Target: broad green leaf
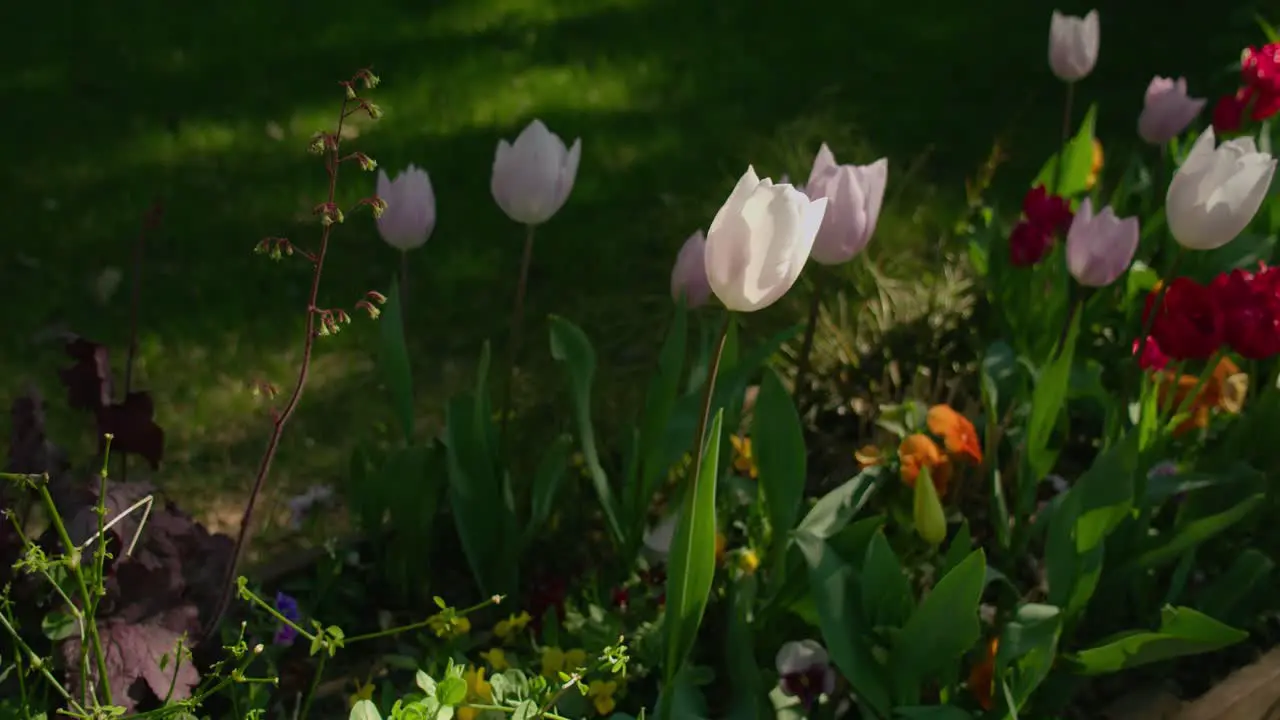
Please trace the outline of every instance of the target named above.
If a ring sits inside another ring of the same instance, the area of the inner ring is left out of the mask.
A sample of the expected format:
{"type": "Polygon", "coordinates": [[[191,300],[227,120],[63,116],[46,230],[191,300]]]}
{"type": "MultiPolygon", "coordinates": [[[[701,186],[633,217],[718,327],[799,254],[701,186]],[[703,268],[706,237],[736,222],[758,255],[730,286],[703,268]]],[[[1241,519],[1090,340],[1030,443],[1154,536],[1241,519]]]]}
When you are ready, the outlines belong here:
{"type": "Polygon", "coordinates": [[[390,522],[396,529],[394,541],[389,546],[385,569],[406,598],[421,581],[421,559],[430,549],[435,525],[422,519],[436,517],[449,477],[445,449],[433,442],[427,445],[415,445],[394,450],[388,455],[377,481],[386,488],[379,491],[386,499],[390,522]]]}
{"type": "Polygon", "coordinates": [[[1133,478],[1136,470],[1138,450],[1138,433],[1131,432],[1098,456],[1093,465],[1059,501],[1051,517],[1046,544],[1046,566],[1050,604],[1063,609],[1069,619],[1082,610],[1095,591],[1102,569],[1103,541],[1129,513],[1133,500],[1133,478]]]}
{"type": "Polygon", "coordinates": [[[1005,669],[1009,667],[1011,676],[1007,679],[1010,694],[1015,704],[1015,710],[1020,710],[1036,689],[1047,677],[1057,656],[1059,639],[1062,629],[1062,614],[1058,606],[1029,603],[1019,606],[1013,619],[1005,626],[1000,639],[996,660],[996,679],[1005,678],[1005,669]]]}
{"type": "Polygon", "coordinates": [[[972,550],[972,538],[967,519],[963,519],[959,529],[952,539],[943,558],[942,562],[937,571],[939,576],[943,576],[965,559],[972,550]]]}
{"type": "Polygon", "coordinates": [[[450,399],[447,404],[444,437],[450,491],[448,495],[462,548],[477,583],[485,595],[510,593],[514,590],[514,559],[505,550],[505,535],[508,531],[502,512],[495,516],[494,509],[504,507],[501,486],[495,472],[490,448],[480,435],[475,402],[469,395],[463,394],[450,399]]]}
{"type": "Polygon", "coordinates": [[[349,720],[382,720],[380,713],[374,703],[368,700],[359,700],[352,708],[349,714],[349,720]]]}
{"type": "Polygon", "coordinates": [[[511,716],[512,720],[534,720],[538,717],[539,705],[532,700],[526,699],[517,706],[511,716]]]}
{"type": "Polygon", "coordinates": [[[890,669],[898,703],[909,704],[917,701],[922,682],[954,669],[959,659],[973,647],[980,637],[979,604],[985,583],[986,565],[983,550],[976,550],[936,584],[920,603],[895,640],[890,655],[890,669]]]}
{"type": "Polygon", "coordinates": [[[436,698],[443,705],[456,707],[461,704],[466,700],[467,690],[467,684],[462,678],[450,676],[441,680],[437,685],[436,698]]]}
{"type": "Polygon", "coordinates": [[[677,305],[676,313],[660,353],[656,372],[648,387],[637,446],[641,458],[638,481],[629,489],[631,494],[626,511],[630,531],[638,535],[643,534],[644,522],[650,501],[669,468],[666,462],[665,431],[680,393],[680,382],[684,369],[688,331],[688,310],[682,300],[677,305]]]}
{"type": "Polygon", "coordinates": [[[922,706],[900,707],[894,709],[894,717],[909,720],[972,720],[974,716],[962,708],[946,705],[937,706],[922,706]]]}
{"type": "Polygon", "coordinates": [[[534,536],[544,525],[550,516],[554,508],[559,489],[567,472],[572,444],[572,438],[561,435],[549,445],[534,475],[529,520],[525,530],[524,544],[527,546],[534,536]]]}
{"type": "Polygon", "coordinates": [[[756,403],[751,433],[752,447],[758,463],[760,489],[763,495],[768,519],[775,539],[769,554],[774,555],[784,550],[786,534],[794,527],[803,499],[806,477],[806,452],[802,425],[793,400],[773,369],[765,369],[756,403]]]}
{"type": "Polygon", "coordinates": [[[1186,607],[1166,607],[1162,610],[1160,628],[1156,631],[1135,631],[1118,635],[1092,648],[1080,651],[1069,658],[1078,673],[1086,675],[1098,675],[1112,673],[1173,658],[1218,650],[1244,640],[1249,634],[1221,623],[1208,616],[1186,607]]]}
{"type": "Polygon", "coordinates": [[[1214,536],[1230,528],[1252,512],[1266,497],[1262,494],[1257,494],[1222,512],[1190,521],[1175,530],[1172,538],[1160,546],[1144,552],[1124,568],[1128,571],[1145,570],[1176,559],[1185,552],[1214,536]]]}
{"type": "Polygon", "coordinates": [[[693,646],[708,600],[715,571],[716,507],[715,503],[723,412],[717,411],[713,420],[699,467],[685,489],[680,518],[672,541],[668,564],[667,597],[665,616],[665,630],[666,642],[664,676],[667,686],[672,683],[693,646]]]}
{"type": "Polygon", "coordinates": [[[892,706],[884,666],[876,660],[868,643],[866,633],[870,628],[862,621],[858,607],[858,578],[854,567],[844,560],[826,542],[811,534],[802,534],[795,537],[809,567],[810,587],[825,645],[832,661],[849,682],[857,696],[883,717],[892,706]]]}
{"type": "Polygon", "coordinates": [[[996,341],[987,348],[982,361],[981,372],[981,388],[989,416],[999,418],[1001,406],[1000,400],[1007,395],[1011,396],[1015,394],[1013,385],[1019,373],[1019,365],[1013,348],[1005,341],[996,341]]]}
{"type": "Polygon", "coordinates": [[[1073,316],[1062,347],[1054,351],[1058,354],[1040,370],[1032,394],[1032,404],[1026,430],[1026,456],[1030,472],[1024,475],[1019,487],[1018,505],[1025,508],[1026,498],[1034,495],[1034,484],[1042,479],[1052,470],[1057,458],[1057,451],[1049,449],[1053,433],[1064,407],[1081,319],[1083,312],[1077,311],[1073,316]]]}
{"type": "Polygon", "coordinates": [[[1270,599],[1266,584],[1273,576],[1275,564],[1271,558],[1254,548],[1248,548],[1237,556],[1228,569],[1208,584],[1200,593],[1196,604],[1198,610],[1212,617],[1228,620],[1250,599],[1259,598],[1270,599]]]}
{"type": "Polygon", "coordinates": [[[393,276],[379,324],[381,342],[379,364],[384,382],[388,390],[400,431],[405,442],[411,442],[413,436],[415,409],[412,375],[406,342],[403,313],[398,282],[393,276]]]}
{"type": "Polygon", "coordinates": [[[564,318],[550,316],[550,340],[552,357],[565,365],[569,378],[571,395],[582,451],[590,474],[607,524],[615,542],[620,543],[625,539],[616,514],[616,505],[609,481],[599,461],[591,415],[591,391],[596,365],[595,353],[590,341],[582,330],[564,318]]]}
{"type": "Polygon", "coordinates": [[[878,531],[871,538],[862,567],[861,577],[862,605],[867,621],[874,627],[886,626],[895,628],[901,626],[911,615],[914,605],[912,589],[899,559],[890,546],[882,531],[878,531]]]}
{"type": "Polygon", "coordinates": [[[866,469],[840,486],[829,492],[817,501],[796,528],[795,533],[809,535],[820,540],[832,537],[850,523],[869,499],[883,470],[877,465],[866,469]]]}
{"type": "Polygon", "coordinates": [[[1043,185],[1053,194],[1069,198],[1086,191],[1088,178],[1092,174],[1094,154],[1093,149],[1097,104],[1091,106],[1075,136],[1069,140],[1065,148],[1054,154],[1045,164],[1032,183],[1032,187],[1043,185]],[[1060,155],[1063,159],[1063,166],[1060,174],[1058,165],[1060,155]],[[1060,176],[1062,185],[1055,187],[1055,183],[1060,176]]]}
{"type": "Polygon", "coordinates": [[[435,696],[437,684],[433,678],[425,672],[421,670],[417,670],[415,674],[415,684],[428,696],[435,696]]]}
{"type": "Polygon", "coordinates": [[[755,640],[754,605],[757,589],[757,576],[751,574],[733,583],[730,588],[730,604],[726,645],[731,694],[731,702],[727,720],[764,720],[772,716],[766,701],[767,691],[760,668],[755,656],[755,640]]]}
{"type": "Polygon", "coordinates": [[[1266,20],[1261,14],[1256,14],[1255,18],[1259,26],[1269,43],[1276,43],[1280,42],[1280,36],[1275,27],[1266,20]]]}
{"type": "Polygon", "coordinates": [[[60,610],[53,610],[43,617],[41,623],[41,629],[46,638],[54,642],[60,641],[79,634],[79,624],[73,616],[60,610]]]}
{"type": "Polygon", "coordinates": [[[1204,489],[1239,483],[1251,483],[1261,488],[1266,480],[1266,474],[1243,463],[1235,463],[1229,467],[1213,473],[1201,472],[1189,472],[1170,475],[1156,475],[1147,477],[1145,487],[1145,502],[1150,505],[1158,505],[1178,495],[1204,489]]]}

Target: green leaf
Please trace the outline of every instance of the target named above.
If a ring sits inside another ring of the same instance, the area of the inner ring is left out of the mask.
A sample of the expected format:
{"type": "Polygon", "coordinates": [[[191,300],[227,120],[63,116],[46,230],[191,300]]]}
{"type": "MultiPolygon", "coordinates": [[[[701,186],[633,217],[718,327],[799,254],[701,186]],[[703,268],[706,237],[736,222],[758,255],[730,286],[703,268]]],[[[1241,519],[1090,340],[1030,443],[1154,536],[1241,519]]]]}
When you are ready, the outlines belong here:
{"type": "Polygon", "coordinates": [[[948,547],[938,571],[938,575],[942,576],[948,573],[968,556],[972,549],[972,538],[967,519],[964,519],[948,547]]]}
{"type": "Polygon", "coordinates": [[[895,717],[911,720],[971,720],[974,716],[962,708],[946,705],[924,706],[900,707],[894,709],[895,717]]]}
{"type": "Polygon", "coordinates": [[[1080,651],[1069,658],[1078,673],[1086,675],[1098,675],[1117,672],[1135,667],[1178,657],[1214,651],[1238,643],[1247,637],[1248,633],[1231,627],[1197,611],[1184,607],[1166,607],[1162,610],[1160,628],[1156,631],[1135,631],[1118,635],[1092,648],[1080,651]]]}
{"type": "Polygon", "coordinates": [[[368,700],[359,700],[352,708],[349,714],[349,720],[383,720],[376,705],[372,702],[368,700]]]}
{"type": "Polygon", "coordinates": [[[433,678],[422,670],[417,670],[415,674],[415,684],[428,696],[434,697],[436,693],[437,684],[433,678]]]}
{"type": "Polygon", "coordinates": [[[512,720],[535,720],[540,709],[538,704],[532,700],[526,699],[517,706],[512,714],[512,720]]]}
{"type": "Polygon", "coordinates": [[[562,435],[555,439],[548,447],[534,475],[531,500],[530,517],[525,530],[524,545],[528,545],[536,533],[541,530],[553,511],[556,499],[568,467],[572,445],[572,437],[562,435]]]}
{"type": "Polygon", "coordinates": [[[1044,185],[1050,193],[1068,198],[1087,191],[1087,181],[1093,170],[1093,146],[1097,107],[1095,103],[1090,107],[1076,135],[1067,143],[1066,147],[1053,155],[1045,164],[1032,183],[1032,187],[1044,185]],[[1055,181],[1059,178],[1058,163],[1060,155],[1063,159],[1060,186],[1055,187],[1055,181]]]}
{"type": "Polygon", "coordinates": [[[467,683],[461,678],[453,676],[449,676],[440,681],[437,686],[436,698],[442,704],[448,706],[455,707],[461,704],[465,701],[467,692],[467,683]]]}
{"type": "Polygon", "coordinates": [[[883,666],[875,659],[865,634],[870,629],[862,619],[858,603],[858,578],[855,568],[843,559],[828,543],[811,534],[797,534],[796,539],[809,567],[810,590],[817,613],[824,643],[833,662],[849,682],[857,696],[881,716],[886,715],[892,706],[883,666]]]}
{"type": "Polygon", "coordinates": [[[1269,43],[1275,43],[1280,42],[1280,36],[1275,27],[1259,14],[1255,15],[1256,21],[1269,43]]]}
{"type": "Polygon", "coordinates": [[[765,369],[756,404],[751,434],[752,447],[758,463],[760,489],[763,495],[768,518],[775,540],[769,554],[776,556],[785,548],[785,537],[795,524],[803,498],[806,479],[806,451],[802,426],[794,402],[773,369],[765,369]]]}
{"type": "Polygon", "coordinates": [[[505,551],[506,537],[512,519],[507,514],[501,485],[492,462],[492,450],[488,444],[488,432],[480,429],[481,418],[477,418],[477,404],[471,396],[462,394],[449,400],[446,406],[444,441],[450,490],[448,494],[462,548],[477,583],[485,595],[504,594],[514,591],[516,558],[505,551]]]}
{"type": "Polygon", "coordinates": [[[54,610],[45,615],[41,622],[41,629],[46,638],[54,642],[60,641],[79,634],[79,624],[73,616],[60,610],[54,610]]]}
{"type": "Polygon", "coordinates": [[[384,382],[387,386],[400,431],[405,442],[412,442],[415,410],[412,376],[404,329],[404,322],[398,281],[393,276],[386,302],[382,309],[382,316],[378,324],[381,342],[379,362],[384,382]]]}
{"type": "Polygon", "coordinates": [[[871,538],[862,567],[862,606],[868,621],[873,627],[887,626],[896,628],[902,625],[911,615],[914,605],[912,589],[899,559],[890,546],[882,531],[877,531],[871,538]]]}
{"type": "Polygon", "coordinates": [[[1264,589],[1274,573],[1275,563],[1268,556],[1253,548],[1248,548],[1237,556],[1228,569],[1216,578],[1200,592],[1196,605],[1200,611],[1212,617],[1228,620],[1239,610],[1247,608],[1247,601],[1254,598],[1266,598],[1270,594],[1264,589]]]}
{"type": "Polygon", "coordinates": [[[870,498],[883,471],[878,465],[865,469],[853,478],[829,492],[817,501],[796,528],[795,535],[803,534],[821,540],[832,537],[849,524],[870,498]]]}
{"type": "Polygon", "coordinates": [[[434,526],[433,522],[422,522],[423,518],[435,518],[448,480],[447,458],[443,448],[434,442],[428,445],[415,445],[394,450],[388,455],[378,479],[384,487],[379,492],[386,500],[391,525],[396,528],[394,540],[390,545],[386,568],[401,590],[407,593],[421,580],[421,558],[430,550],[434,526]]]}
{"type": "Polygon", "coordinates": [[[987,348],[982,360],[981,371],[981,387],[988,414],[998,418],[1001,406],[999,399],[1007,394],[1011,396],[1015,394],[1013,384],[1019,374],[1019,365],[1013,348],[1005,341],[996,341],[987,348]]]}
{"type": "Polygon", "coordinates": [[[1133,481],[1138,459],[1138,432],[1131,432],[1097,457],[1094,463],[1060,499],[1051,517],[1046,544],[1046,566],[1050,603],[1063,609],[1069,619],[1084,608],[1096,589],[1102,571],[1103,541],[1128,514],[1133,502],[1133,481]]]}
{"type": "Polygon", "coordinates": [[[633,493],[626,509],[630,532],[638,536],[643,534],[645,518],[652,498],[669,468],[665,444],[665,431],[680,394],[680,382],[684,369],[688,331],[688,312],[683,300],[677,304],[676,313],[659,355],[657,370],[648,387],[639,435],[638,450],[642,459],[639,480],[634,486],[633,493]]]}
{"type": "Polygon", "coordinates": [[[1150,505],[1158,505],[1173,497],[1195,491],[1240,483],[1250,483],[1262,489],[1266,481],[1266,474],[1244,463],[1235,463],[1215,473],[1199,472],[1189,472],[1170,475],[1150,475],[1146,478],[1145,489],[1145,502],[1150,505]]]}
{"type": "Polygon", "coordinates": [[[983,550],[976,550],[940,580],[924,598],[894,641],[889,664],[898,703],[908,704],[918,700],[921,683],[954,668],[961,657],[971,649],[980,638],[979,604],[985,583],[986,565],[983,550]]]}
{"type": "Polygon", "coordinates": [[[1005,678],[1005,668],[1012,668],[1012,676],[1008,681],[1009,690],[1016,710],[1020,710],[1036,689],[1045,679],[1051,670],[1058,651],[1058,645],[1062,627],[1062,613],[1057,606],[1028,603],[1019,606],[1014,617],[1005,627],[1001,635],[996,660],[996,679],[1005,678]]]}
{"type": "Polygon", "coordinates": [[[1256,494],[1222,512],[1193,520],[1177,528],[1172,538],[1162,545],[1144,552],[1125,567],[1124,571],[1136,571],[1148,569],[1176,559],[1185,552],[1197,546],[1212,537],[1230,528],[1252,512],[1265,498],[1265,494],[1256,494]]]}
{"type": "Polygon", "coordinates": [[[726,645],[731,695],[731,704],[726,720],[763,720],[771,715],[766,703],[767,691],[755,653],[754,603],[757,590],[757,577],[752,575],[741,578],[730,586],[730,605],[726,645]]]}
{"type": "Polygon", "coordinates": [[[664,669],[666,685],[670,685],[680,670],[695,640],[708,600],[715,571],[716,507],[715,503],[723,412],[718,410],[713,419],[700,465],[684,493],[680,519],[675,532],[668,561],[667,600],[665,615],[666,647],[664,669]]]}
{"type": "Polygon", "coordinates": [[[1031,471],[1024,475],[1019,487],[1018,504],[1023,507],[1026,498],[1034,495],[1034,483],[1038,482],[1052,470],[1057,458],[1057,450],[1050,450],[1052,435],[1062,413],[1068,389],[1075,347],[1083,312],[1078,310],[1073,315],[1062,349],[1055,349],[1057,355],[1040,370],[1032,394],[1032,404],[1026,431],[1026,458],[1031,471]]]}
{"type": "Polygon", "coordinates": [[[624,539],[617,516],[615,502],[609,481],[600,463],[595,440],[590,404],[591,390],[596,364],[595,354],[590,341],[582,330],[564,318],[552,315],[550,319],[550,340],[552,357],[565,365],[569,378],[571,399],[577,424],[582,451],[610,532],[615,542],[621,543],[624,539]]]}

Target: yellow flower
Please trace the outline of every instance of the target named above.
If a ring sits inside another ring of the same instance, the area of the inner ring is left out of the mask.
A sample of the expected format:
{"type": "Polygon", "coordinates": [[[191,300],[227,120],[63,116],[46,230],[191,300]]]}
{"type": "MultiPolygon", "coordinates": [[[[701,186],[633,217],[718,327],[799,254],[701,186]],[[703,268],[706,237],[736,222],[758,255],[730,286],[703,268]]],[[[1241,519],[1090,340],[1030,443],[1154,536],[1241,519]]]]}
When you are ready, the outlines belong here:
{"type": "Polygon", "coordinates": [[[582,649],[572,649],[565,652],[564,657],[564,672],[572,672],[577,669],[586,665],[587,653],[582,649]]]}
{"type": "Polygon", "coordinates": [[[493,648],[488,651],[480,653],[481,658],[485,660],[490,666],[494,672],[501,672],[511,667],[506,659],[504,651],[500,648],[493,648]]]}
{"type": "Polygon", "coordinates": [[[443,612],[428,619],[428,627],[440,638],[455,638],[469,633],[471,629],[471,622],[465,617],[454,617],[452,621],[448,620],[443,612]]]}
{"type": "Polygon", "coordinates": [[[612,713],[616,705],[613,696],[617,689],[617,681],[592,681],[588,687],[588,695],[599,715],[607,716],[612,713]]]}
{"type": "Polygon", "coordinates": [[[573,649],[565,651],[557,647],[543,647],[541,661],[541,674],[545,677],[552,680],[558,680],[560,672],[571,672],[586,664],[586,652],[581,649],[573,649]]]}
{"type": "Polygon", "coordinates": [[[733,466],[737,471],[754,479],[758,478],[759,470],[754,457],[750,438],[734,435],[730,437],[734,450],[733,466]]]}
{"type": "MultiPolygon", "coordinates": [[[[489,704],[493,702],[491,684],[485,680],[485,668],[477,668],[473,666],[469,666],[462,676],[467,686],[466,703],[489,704]]],[[[481,711],[470,707],[459,707],[455,716],[461,720],[474,720],[481,711]]]]}
{"type": "Polygon", "coordinates": [[[1104,166],[1105,158],[1102,144],[1094,137],[1092,149],[1092,164],[1090,174],[1086,180],[1085,189],[1090,191],[1096,184],[1100,173],[1104,166]]]}
{"type": "Polygon", "coordinates": [[[528,612],[523,611],[518,614],[512,614],[506,619],[498,622],[494,629],[494,634],[504,641],[511,639],[514,635],[523,631],[526,626],[530,623],[532,618],[528,612]]]}
{"type": "Polygon", "coordinates": [[[748,575],[753,573],[758,569],[760,561],[758,556],[751,548],[745,548],[738,555],[738,568],[748,575]]]}

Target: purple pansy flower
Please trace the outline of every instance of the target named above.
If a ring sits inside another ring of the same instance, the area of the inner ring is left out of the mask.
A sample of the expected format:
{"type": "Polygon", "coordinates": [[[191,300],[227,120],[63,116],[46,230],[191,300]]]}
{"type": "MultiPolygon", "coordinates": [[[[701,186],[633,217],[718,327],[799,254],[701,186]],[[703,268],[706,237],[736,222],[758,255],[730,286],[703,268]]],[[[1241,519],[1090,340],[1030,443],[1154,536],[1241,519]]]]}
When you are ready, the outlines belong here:
{"type": "MultiPolygon", "coordinates": [[[[287,619],[295,623],[300,622],[301,616],[297,600],[291,596],[281,592],[277,592],[275,603],[276,610],[287,619]]],[[[274,637],[273,642],[278,645],[291,645],[298,635],[297,630],[289,625],[281,624],[274,637]]]]}

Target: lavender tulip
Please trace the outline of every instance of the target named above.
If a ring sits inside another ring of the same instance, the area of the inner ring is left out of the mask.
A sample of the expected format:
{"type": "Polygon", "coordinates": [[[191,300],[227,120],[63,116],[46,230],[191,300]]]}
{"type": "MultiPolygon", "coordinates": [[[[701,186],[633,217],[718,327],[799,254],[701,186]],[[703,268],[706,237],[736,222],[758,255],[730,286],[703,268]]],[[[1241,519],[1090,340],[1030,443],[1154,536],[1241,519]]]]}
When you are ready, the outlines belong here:
{"type": "Polygon", "coordinates": [[[876,227],[886,188],[888,161],[884,158],[865,166],[839,165],[827,145],[823,144],[815,160],[805,191],[811,199],[825,198],[829,201],[811,253],[814,261],[828,265],[840,264],[848,261],[864,250],[876,227]]]}
{"type": "Polygon", "coordinates": [[[376,188],[376,195],[387,203],[387,208],[376,221],[379,233],[388,244],[402,251],[411,250],[424,244],[430,235],[436,223],[436,201],[428,173],[410,164],[407,169],[390,180],[384,170],[379,171],[376,188]]]}
{"type": "Polygon", "coordinates": [[[1106,207],[1095,216],[1090,198],[1085,198],[1080,204],[1067,235],[1066,256],[1069,271],[1081,285],[1092,287],[1104,287],[1114,282],[1131,264],[1139,243],[1139,224],[1136,217],[1118,218],[1110,207],[1106,207]]]}
{"type": "Polygon", "coordinates": [[[1206,103],[1205,99],[1188,97],[1185,78],[1172,79],[1157,76],[1152,79],[1145,94],[1144,105],[1138,121],[1138,133],[1145,142],[1156,145],[1164,145],[1182,133],[1199,114],[1206,103]]]}
{"type": "Polygon", "coordinates": [[[707,278],[705,260],[706,237],[700,229],[688,238],[678,253],[671,277],[671,291],[673,299],[678,302],[683,297],[688,307],[692,309],[705,305],[711,293],[711,289],[707,278]]]}
{"type": "Polygon", "coordinates": [[[514,221],[527,225],[537,225],[546,222],[563,206],[573,188],[581,153],[581,140],[576,138],[569,148],[539,120],[534,119],[510,145],[505,140],[499,141],[494,160],[491,182],[491,191],[495,200],[504,213],[514,221]]]}

